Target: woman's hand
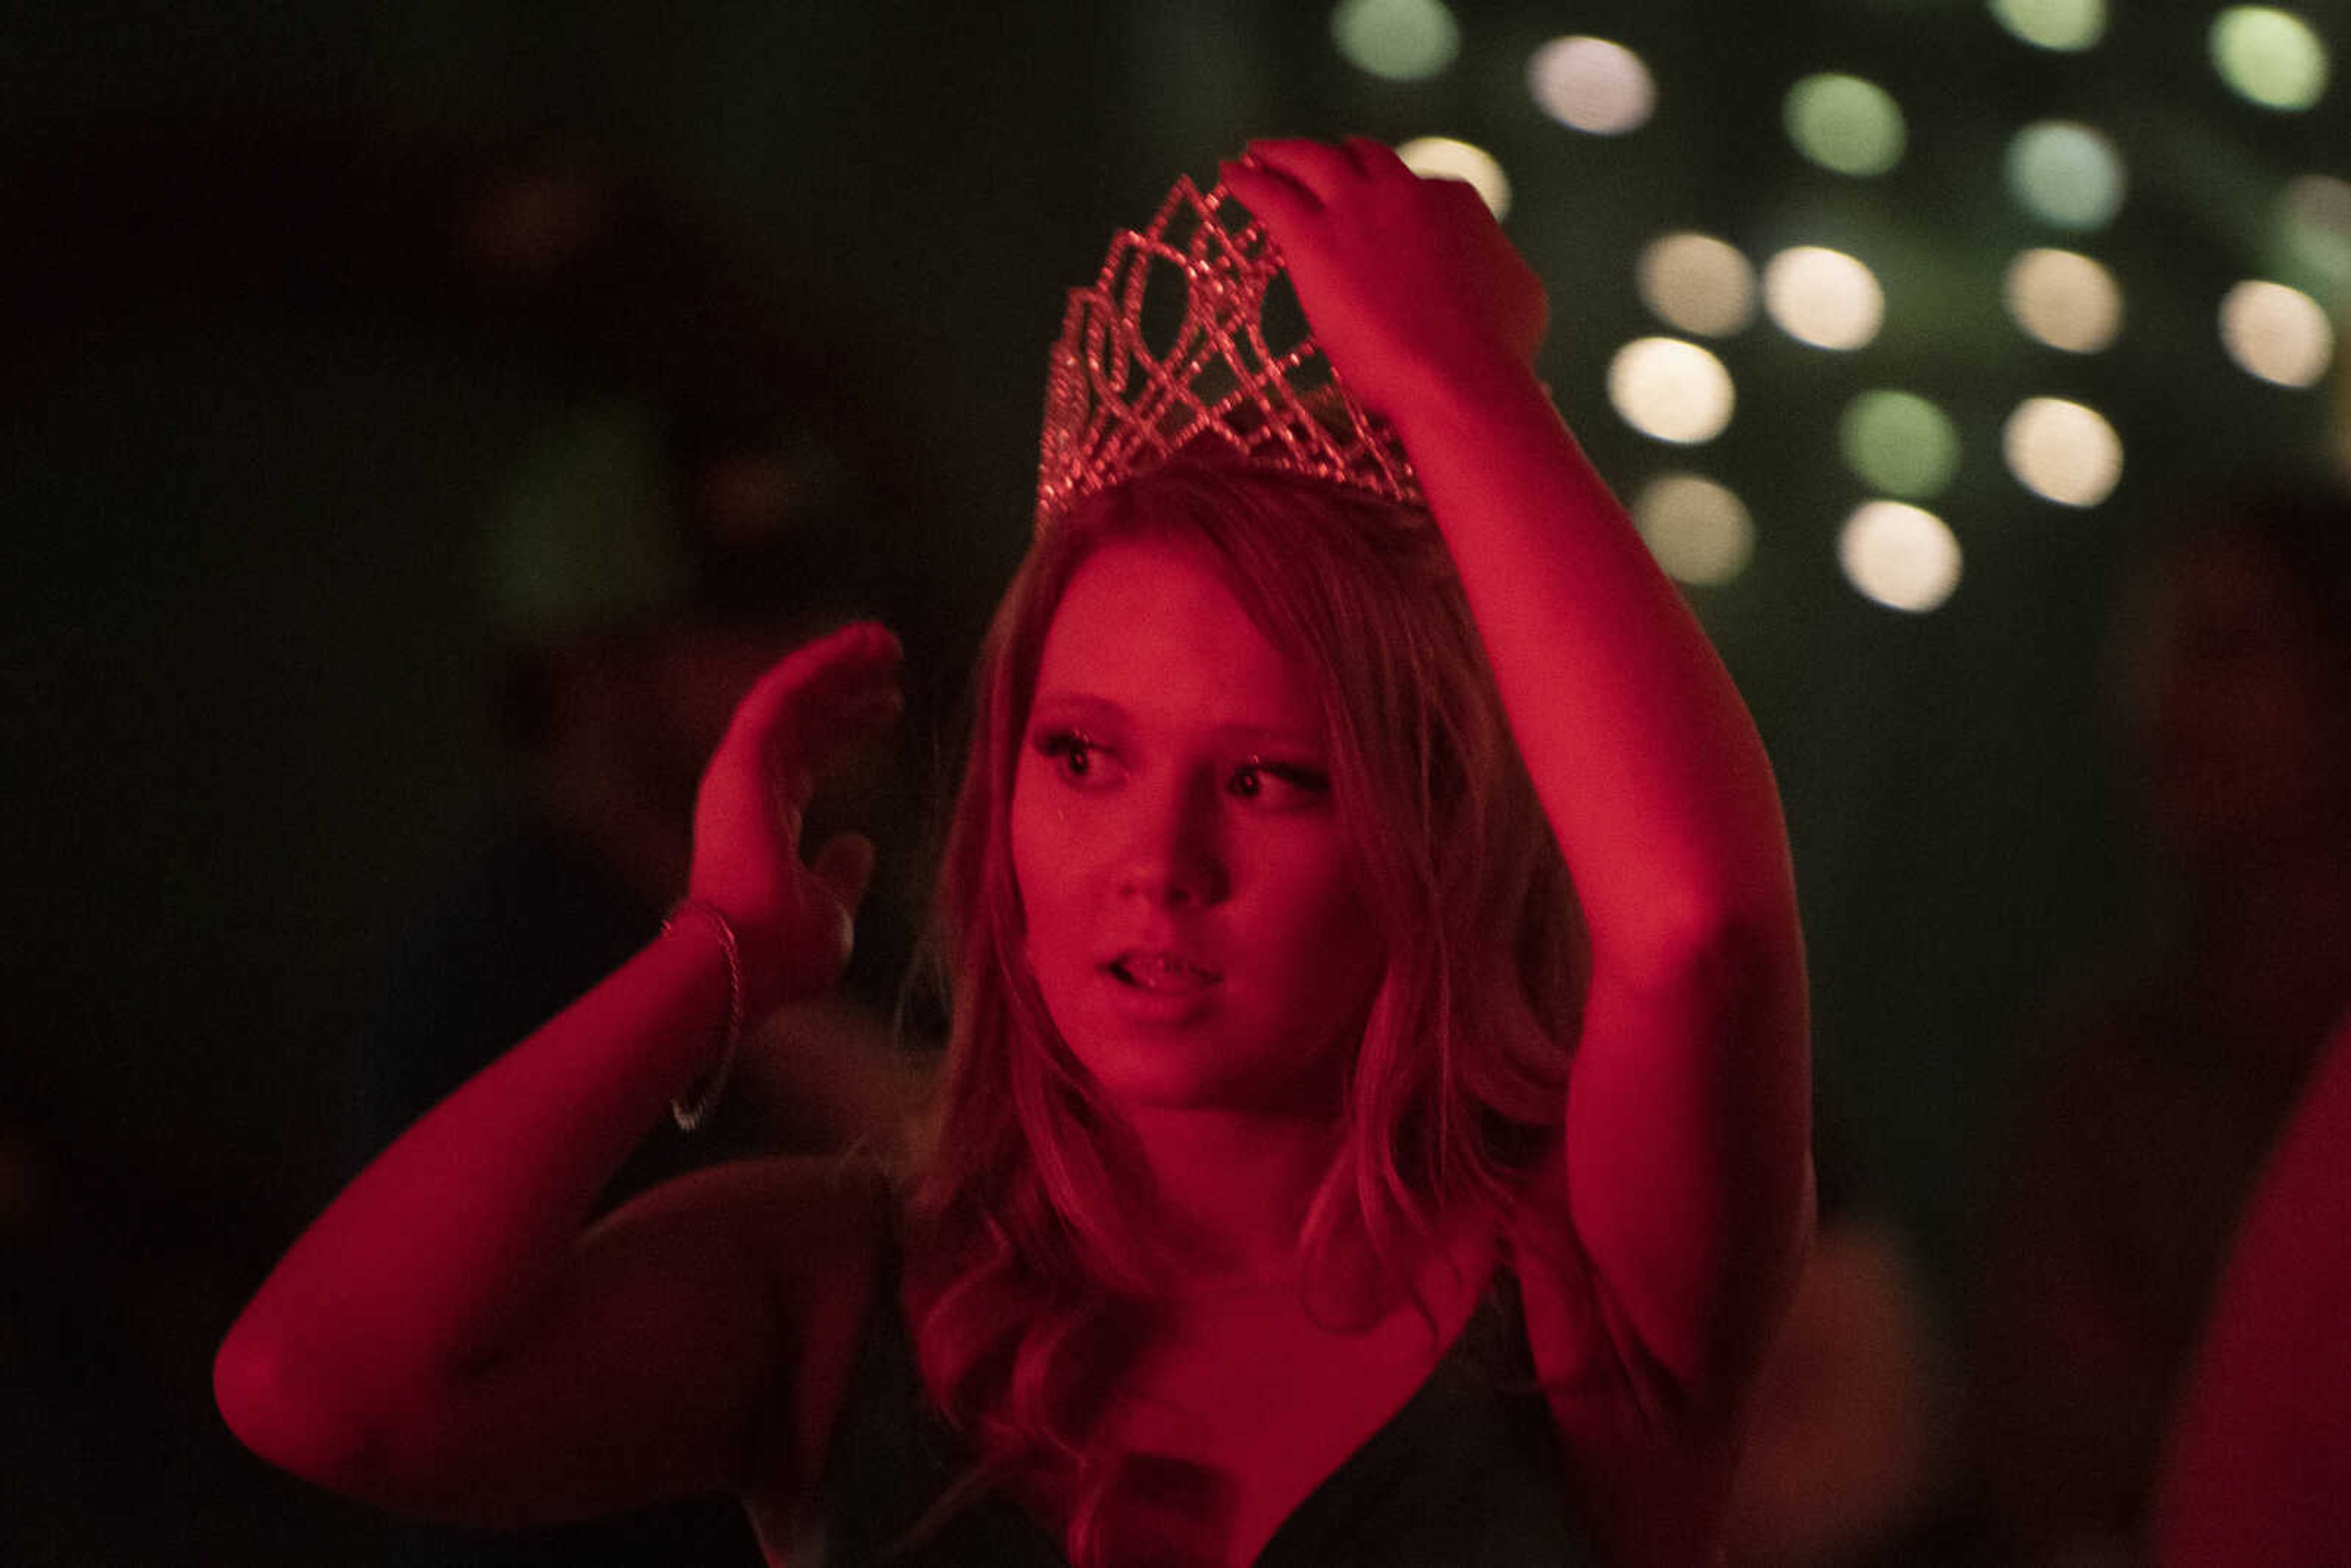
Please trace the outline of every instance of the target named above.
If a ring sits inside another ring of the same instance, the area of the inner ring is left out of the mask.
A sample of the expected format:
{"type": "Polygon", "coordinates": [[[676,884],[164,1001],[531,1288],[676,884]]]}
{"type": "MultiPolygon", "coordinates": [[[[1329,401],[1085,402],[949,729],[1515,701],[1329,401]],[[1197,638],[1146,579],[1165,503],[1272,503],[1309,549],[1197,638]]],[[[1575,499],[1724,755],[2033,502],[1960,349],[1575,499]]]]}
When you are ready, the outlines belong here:
{"type": "Polygon", "coordinates": [[[1253,142],[1242,159],[1220,165],[1225,185],[1265,226],[1280,252],[1316,339],[1356,397],[1376,412],[1389,415],[1431,377],[1455,379],[1507,371],[1529,374],[1549,319],[1541,281],[1507,238],[1474,188],[1460,181],[1418,177],[1388,147],[1365,138],[1336,144],[1294,140],[1253,142]]]}
{"type": "Polygon", "coordinates": [[[903,653],[895,638],[878,623],[859,622],[802,646],[765,674],[739,705],[702,779],[696,800],[689,895],[715,905],[735,927],[743,949],[747,1009],[755,1018],[785,1000],[820,993],[836,983],[852,950],[854,912],[870,880],[874,854],[870,841],[854,832],[835,835],[804,863],[800,852],[801,822],[820,770],[846,747],[882,730],[904,706],[896,678],[903,653]]]}

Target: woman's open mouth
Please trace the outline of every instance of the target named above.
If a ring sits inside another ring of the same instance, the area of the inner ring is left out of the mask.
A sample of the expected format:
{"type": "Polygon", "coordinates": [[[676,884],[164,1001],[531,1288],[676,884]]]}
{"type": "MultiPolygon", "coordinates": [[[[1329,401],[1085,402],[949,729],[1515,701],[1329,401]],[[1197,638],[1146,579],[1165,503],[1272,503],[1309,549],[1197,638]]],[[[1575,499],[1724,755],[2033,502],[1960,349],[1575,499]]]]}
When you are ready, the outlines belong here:
{"type": "Polygon", "coordinates": [[[1165,995],[1183,995],[1201,991],[1221,981],[1221,975],[1180,954],[1166,951],[1136,949],[1123,953],[1104,967],[1122,984],[1140,990],[1165,995]]]}

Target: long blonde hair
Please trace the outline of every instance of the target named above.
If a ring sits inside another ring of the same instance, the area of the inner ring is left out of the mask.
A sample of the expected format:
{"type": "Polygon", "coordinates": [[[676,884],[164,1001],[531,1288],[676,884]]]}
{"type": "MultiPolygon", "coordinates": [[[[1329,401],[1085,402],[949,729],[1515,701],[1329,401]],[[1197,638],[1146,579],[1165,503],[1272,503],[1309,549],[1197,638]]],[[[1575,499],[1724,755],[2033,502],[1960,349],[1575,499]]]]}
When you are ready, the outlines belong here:
{"type": "Polygon", "coordinates": [[[1388,959],[1347,1080],[1335,1155],[1311,1208],[1304,1241],[1310,1276],[1343,1235],[1364,1241],[1395,1278],[1437,1217],[1460,1203],[1507,1197],[1517,1177],[1558,1132],[1584,971],[1581,926],[1566,871],[1510,735],[1447,549],[1426,515],[1211,460],[1185,458],[1081,502],[1032,547],[995,614],[977,674],[969,759],[948,829],[935,920],[953,1008],[946,1078],[910,1202],[910,1271],[924,1308],[915,1333],[931,1393],[982,1454],[980,1480],[1058,1474],[1057,1495],[1078,1499],[1070,1531],[1084,1557],[1109,1552],[1093,1523],[1116,1478],[1089,1456],[1085,1437],[1148,1322],[1164,1263],[1152,1245],[1133,1134],[1058,1035],[1021,955],[1022,913],[1008,852],[1008,804],[1046,632],[1075,570],[1105,541],[1152,538],[1196,549],[1264,632],[1313,680],[1323,716],[1335,803],[1388,959]]]}

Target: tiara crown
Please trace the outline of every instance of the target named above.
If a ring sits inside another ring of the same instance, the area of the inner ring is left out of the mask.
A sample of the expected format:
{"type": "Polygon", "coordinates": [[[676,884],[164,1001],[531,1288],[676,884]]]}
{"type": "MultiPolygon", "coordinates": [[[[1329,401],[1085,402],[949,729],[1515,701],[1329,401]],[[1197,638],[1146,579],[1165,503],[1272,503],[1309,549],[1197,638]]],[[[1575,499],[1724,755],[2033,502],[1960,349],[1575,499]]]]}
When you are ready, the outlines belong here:
{"type": "Polygon", "coordinates": [[[1061,332],[1049,361],[1035,525],[1041,533],[1080,499],[1160,465],[1196,441],[1218,441],[1249,466],[1318,479],[1395,503],[1423,505],[1417,479],[1393,428],[1354,399],[1301,320],[1287,347],[1274,348],[1267,318],[1269,290],[1285,274],[1279,252],[1263,228],[1218,185],[1203,196],[1188,178],[1180,178],[1146,229],[1116,234],[1096,281],[1071,291],[1061,332]],[[1156,326],[1180,299],[1181,312],[1172,329],[1156,326]]]}

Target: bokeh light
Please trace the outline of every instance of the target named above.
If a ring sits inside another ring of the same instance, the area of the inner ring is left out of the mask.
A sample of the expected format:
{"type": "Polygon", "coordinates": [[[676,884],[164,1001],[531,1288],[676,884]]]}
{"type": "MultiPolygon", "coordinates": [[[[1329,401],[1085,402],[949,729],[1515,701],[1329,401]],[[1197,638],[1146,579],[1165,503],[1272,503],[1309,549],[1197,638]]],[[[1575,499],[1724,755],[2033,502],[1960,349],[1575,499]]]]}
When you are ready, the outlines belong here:
{"type": "Polygon", "coordinates": [[[1511,203],[1511,184],[1499,162],[1488,152],[1471,143],[1452,138],[1431,136],[1408,141],[1396,149],[1400,159],[1415,172],[1425,177],[1448,178],[1465,181],[1475,189],[1497,219],[1507,217],[1511,203]]]}
{"type": "Polygon", "coordinates": [[[1632,518],[1663,570],[1681,582],[1710,587],[1726,585],[1740,576],[1753,557],[1754,526],[1748,508],[1734,492],[1719,483],[1692,474],[1662,475],[1645,485],[1633,501],[1632,518]]]}
{"type": "Polygon", "coordinates": [[[1779,253],[1765,266],[1762,282],[1766,308],[1776,324],[1796,340],[1823,349],[1848,350],[1863,347],[1875,338],[1883,321],[1885,298],[1875,275],[1863,262],[1841,252],[1820,246],[1795,246],[1779,253]]]}
{"type": "Polygon", "coordinates": [[[2074,507],[2095,507],[2110,496],[2123,471],[2123,445],[2112,425],[2096,411],[2073,401],[2045,396],[2028,399],[2013,411],[2003,427],[2003,455],[2010,471],[2026,488],[2050,501],[2074,507]]]}
{"type": "Polygon", "coordinates": [[[1685,231],[1660,236],[1645,246],[1635,265],[1636,289],[1644,302],[1660,319],[1681,330],[1703,336],[1720,337],[1737,334],[1751,323],[1756,307],[1756,279],[1745,255],[1725,241],[1699,233],[1685,231]]]}
{"type": "Polygon", "coordinates": [[[1459,25],[1443,0],[1341,0],[1331,14],[1331,33],[1341,55],[1358,68],[1384,78],[1404,81],[1425,79],[1441,73],[1455,61],[1460,48],[1459,25]]]}
{"type": "Polygon", "coordinates": [[[1823,73],[1803,78],[1792,87],[1783,102],[1783,125],[1792,143],[1808,160],[1837,172],[1858,177],[1874,176],[1892,169],[1901,159],[1907,141],[1904,115],[1896,100],[1877,85],[1849,74],[1823,73]]]}
{"type": "Polygon", "coordinates": [[[1873,390],[1860,394],[1848,404],[1839,426],[1840,446],[1849,466],[1872,487],[1890,495],[1908,498],[1930,497],[1947,488],[1956,474],[1960,457],[1960,441],[1952,421],[1936,402],[1917,394],[1899,390],[1873,390]]]}
{"type": "Polygon", "coordinates": [[[1946,602],[1959,583],[1962,557],[1958,541],[1943,520],[1933,513],[1903,502],[1881,500],[1865,504],[1849,516],[1840,531],[1837,548],[1840,564],[1848,580],[1861,594],[1887,608],[1916,613],[1932,611],[1946,602]]]}
{"type": "Polygon", "coordinates": [[[2008,313],[2024,333],[2045,345],[2075,353],[2094,353],[2108,348],[2119,334],[2125,310],[2119,284],[2104,266],[2085,255],[2062,249],[2040,248],[2022,252],[2011,262],[2003,279],[2003,298],[2008,313]]]}
{"type": "Polygon", "coordinates": [[[1698,345],[1670,338],[1648,337],[1627,343],[1612,359],[1606,382],[1611,403],[1630,426],[1657,440],[1692,445],[1711,440],[1727,426],[1735,406],[1735,387],[1728,370],[1717,357],[1698,345]]]}
{"type": "Polygon", "coordinates": [[[1594,134],[1614,135],[1635,131],[1648,120],[1655,108],[1656,89],[1651,71],[1637,54],[1619,44],[1593,37],[1573,36],[1552,39],[1536,50],[1528,63],[1529,89],[1539,106],[1553,119],[1573,129],[1594,134]]]}
{"type": "Polygon", "coordinates": [[[2120,153],[2107,138],[2088,127],[2071,121],[2044,121],[2024,128],[2011,141],[2006,156],[2006,178],[2011,195],[2033,215],[2058,227],[2085,232],[2102,227],[2113,219],[2124,199],[2127,178],[2120,153]]]}
{"type": "Polygon", "coordinates": [[[2262,107],[2289,112],[2310,109],[2325,93],[2331,67],[2325,43],[2305,21],[2292,13],[2269,6],[2240,5],[2223,10],[2213,21],[2210,40],[2212,63],[2224,82],[2241,97],[2262,107]]]}
{"type": "Polygon", "coordinates": [[[2056,51],[2079,51],[2094,47],[2104,35],[2106,19],[2104,0],[1991,0],[1990,9],[1999,23],[2016,37],[2035,47],[2056,51]]]}
{"type": "Polygon", "coordinates": [[[2250,279],[2234,286],[2224,298],[2220,313],[2220,339],[2232,360],[2248,373],[2277,384],[2296,388],[2313,386],[2325,374],[2334,354],[2334,331],[2325,310],[2310,296],[2280,283],[2250,279]]]}

